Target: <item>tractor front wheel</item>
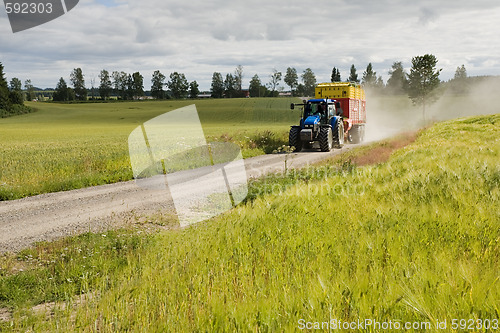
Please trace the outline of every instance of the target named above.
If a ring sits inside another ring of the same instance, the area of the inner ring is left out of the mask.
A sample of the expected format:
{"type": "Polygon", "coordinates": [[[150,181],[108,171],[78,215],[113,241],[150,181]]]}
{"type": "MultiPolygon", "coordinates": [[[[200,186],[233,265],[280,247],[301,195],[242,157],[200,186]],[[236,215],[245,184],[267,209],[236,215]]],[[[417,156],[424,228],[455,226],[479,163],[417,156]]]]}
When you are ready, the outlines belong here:
{"type": "Polygon", "coordinates": [[[294,147],[294,151],[296,152],[300,152],[302,149],[302,143],[300,139],[300,134],[301,128],[299,127],[293,127],[290,129],[289,136],[289,145],[290,147],[294,147]]]}
{"type": "Polygon", "coordinates": [[[327,126],[329,127],[321,127],[320,129],[319,138],[319,142],[320,148],[322,152],[328,152],[332,149],[333,145],[333,136],[331,127],[327,126]]]}

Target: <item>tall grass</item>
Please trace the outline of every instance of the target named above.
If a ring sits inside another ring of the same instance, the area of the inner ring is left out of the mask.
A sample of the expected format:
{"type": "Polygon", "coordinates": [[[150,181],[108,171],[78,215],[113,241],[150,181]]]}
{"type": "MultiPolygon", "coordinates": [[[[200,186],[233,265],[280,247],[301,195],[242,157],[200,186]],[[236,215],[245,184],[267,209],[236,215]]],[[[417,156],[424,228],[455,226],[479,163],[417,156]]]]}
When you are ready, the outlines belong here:
{"type": "Polygon", "coordinates": [[[74,309],[58,312],[51,318],[28,316],[12,322],[12,330],[49,330],[123,331],[257,331],[268,332],[297,330],[301,318],[308,322],[351,321],[371,319],[381,322],[430,322],[434,328],[437,321],[447,320],[449,329],[452,319],[499,319],[500,279],[500,193],[500,115],[462,119],[439,124],[421,134],[415,143],[395,153],[387,163],[361,168],[332,168],[322,176],[314,175],[295,177],[294,183],[253,199],[222,216],[192,227],[164,233],[154,238],[145,250],[128,257],[127,265],[117,274],[104,277],[95,286],[100,296],[74,309]]]}

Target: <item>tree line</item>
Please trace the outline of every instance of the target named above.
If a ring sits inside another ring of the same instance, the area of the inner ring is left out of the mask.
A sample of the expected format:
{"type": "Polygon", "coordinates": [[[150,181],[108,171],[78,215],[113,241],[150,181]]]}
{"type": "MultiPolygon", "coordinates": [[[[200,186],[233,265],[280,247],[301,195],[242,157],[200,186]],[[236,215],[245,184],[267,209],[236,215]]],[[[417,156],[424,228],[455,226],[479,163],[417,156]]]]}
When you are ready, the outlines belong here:
{"type": "Polygon", "coordinates": [[[75,68],[70,75],[70,81],[73,87],[69,87],[63,77],[60,78],[53,93],[53,101],[66,101],[79,100],[84,101],[88,99],[90,94],[90,99],[96,99],[98,94],[100,99],[105,100],[109,99],[112,94],[123,100],[132,100],[144,95],[143,76],[138,72],[128,74],[122,71],[121,72],[115,71],[111,73],[107,70],[102,70],[99,75],[100,83],[97,88],[94,86],[95,82],[91,80],[92,87],[90,91],[86,88],[84,76],[81,68],[75,68]]]}
{"type": "MultiPolygon", "coordinates": [[[[140,72],[128,73],[121,71],[110,72],[105,69],[100,71],[97,85],[94,78],[90,80],[91,89],[87,88],[82,68],[75,68],[70,74],[70,87],[63,77],[60,78],[51,96],[54,101],[64,101],[96,99],[107,100],[112,97],[123,100],[131,100],[143,98],[147,95],[157,99],[173,99],[196,98],[200,95],[199,85],[196,80],[189,83],[184,73],[174,72],[167,77],[158,69],[152,74],[150,91],[144,91],[144,77],[140,72]]],[[[289,87],[288,93],[294,96],[313,96],[317,81],[314,73],[309,67],[299,74],[295,68],[289,66],[284,73],[276,69],[272,70],[266,81],[261,79],[257,73],[249,80],[249,89],[243,89],[243,66],[239,65],[232,73],[223,74],[219,72],[213,72],[209,96],[213,98],[262,97],[278,96],[279,93],[285,91],[285,85],[289,87]]],[[[405,72],[402,62],[394,62],[389,73],[389,78],[385,84],[380,76],[374,71],[371,63],[368,64],[360,79],[354,64],[351,65],[348,78],[343,80],[339,68],[333,67],[331,75],[331,82],[349,81],[362,84],[369,90],[375,90],[379,93],[404,94],[414,95],[416,90],[414,83],[417,73],[428,77],[430,73],[423,73],[424,70],[431,71],[436,66],[437,60],[433,55],[424,55],[426,66],[430,65],[431,69],[422,67],[416,68],[412,60],[412,68],[409,74],[405,72]]],[[[27,100],[35,99],[35,91],[30,79],[25,81],[23,92],[21,80],[13,78],[8,87],[4,81],[2,90],[8,91],[10,104],[15,104],[27,100]]],[[[453,88],[458,92],[465,92],[467,74],[464,66],[458,68],[453,80],[453,88]]],[[[438,72],[434,79],[436,87],[440,82],[438,72]]]]}
{"type": "MultiPolygon", "coordinates": [[[[102,69],[99,75],[99,84],[96,88],[93,81],[90,91],[86,88],[85,81],[81,68],[75,68],[70,75],[71,88],[61,76],[52,96],[54,101],[65,101],[80,100],[95,99],[108,100],[113,96],[121,100],[134,100],[143,98],[146,94],[144,87],[144,76],[139,72],[135,72],[130,74],[122,71],[114,71],[110,73],[107,69],[102,69]]],[[[170,74],[169,81],[165,82],[166,76],[158,70],[152,74],[150,96],[157,99],[161,99],[172,98],[177,99],[188,98],[196,98],[200,92],[198,83],[195,81],[189,83],[183,73],[174,72],[170,74]],[[167,87],[168,90],[163,89],[167,87]]]]}
{"type": "MultiPolygon", "coordinates": [[[[24,105],[24,94],[22,90],[22,84],[20,80],[16,78],[12,78],[9,85],[5,76],[3,64],[0,61],[0,118],[8,117],[14,115],[19,114],[28,113],[32,111],[32,109],[24,105]]],[[[33,90],[33,86],[31,85],[31,81],[27,80],[26,84],[31,91],[33,90]]]]}
{"type": "MultiPolygon", "coordinates": [[[[99,84],[96,88],[93,83],[90,91],[86,88],[85,79],[81,68],[75,68],[70,75],[71,88],[62,76],[57,84],[52,97],[54,101],[88,100],[88,98],[106,100],[113,96],[123,100],[132,100],[141,98],[145,96],[144,85],[144,77],[138,72],[130,74],[116,71],[111,73],[107,70],[102,70],[99,75],[99,84]]],[[[250,86],[248,90],[243,89],[243,66],[238,65],[233,73],[223,74],[219,72],[213,72],[210,93],[210,97],[215,98],[264,97],[278,96],[282,79],[282,73],[274,69],[270,75],[269,83],[263,83],[256,73],[249,82],[250,86]]],[[[151,90],[147,93],[154,99],[174,99],[197,98],[200,93],[198,81],[189,82],[183,73],[175,72],[171,73],[168,78],[160,70],[156,70],[151,76],[151,90]]],[[[294,93],[303,96],[314,94],[314,88],[316,84],[316,78],[310,67],[301,75],[302,83],[298,82],[297,70],[289,67],[284,78],[285,82],[291,86],[294,93]]]]}

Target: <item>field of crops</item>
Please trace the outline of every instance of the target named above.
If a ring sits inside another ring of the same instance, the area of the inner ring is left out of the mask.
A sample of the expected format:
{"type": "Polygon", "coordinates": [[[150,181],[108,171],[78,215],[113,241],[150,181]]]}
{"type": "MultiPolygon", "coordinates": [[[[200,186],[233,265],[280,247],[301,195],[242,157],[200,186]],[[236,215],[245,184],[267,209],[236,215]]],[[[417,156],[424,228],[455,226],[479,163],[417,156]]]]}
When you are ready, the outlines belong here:
{"type": "Polygon", "coordinates": [[[290,99],[235,99],[231,100],[156,101],[117,103],[75,104],[27,103],[38,111],[34,113],[0,120],[0,200],[8,200],[42,193],[59,191],[128,180],[132,178],[127,142],[128,137],[132,130],[144,122],[161,114],[193,103],[197,106],[204,131],[208,141],[229,141],[237,143],[241,146],[245,157],[268,153],[278,146],[287,142],[287,133],[290,125],[298,122],[299,110],[289,110],[290,99]]]}
{"type": "MultiPolygon", "coordinates": [[[[0,305],[16,309],[11,323],[5,323],[5,328],[22,331],[67,331],[82,330],[106,332],[151,330],[156,331],[257,331],[268,332],[297,330],[301,324],[332,321],[353,322],[371,319],[380,323],[428,323],[434,327],[446,319],[449,332],[454,318],[498,325],[500,309],[500,164],[500,115],[468,118],[437,124],[420,135],[416,142],[397,152],[386,163],[360,168],[344,160],[338,168],[332,165],[282,177],[275,176],[253,184],[253,189],[273,184],[271,193],[256,196],[234,210],[200,225],[148,237],[127,233],[90,234],[25,251],[18,256],[24,262],[38,268],[12,276],[6,275],[0,279],[0,305]],[[52,316],[28,310],[32,305],[57,300],[67,300],[74,294],[86,294],[86,301],[72,307],[57,307],[52,316]]],[[[365,331],[378,331],[369,327],[365,331]]]]}

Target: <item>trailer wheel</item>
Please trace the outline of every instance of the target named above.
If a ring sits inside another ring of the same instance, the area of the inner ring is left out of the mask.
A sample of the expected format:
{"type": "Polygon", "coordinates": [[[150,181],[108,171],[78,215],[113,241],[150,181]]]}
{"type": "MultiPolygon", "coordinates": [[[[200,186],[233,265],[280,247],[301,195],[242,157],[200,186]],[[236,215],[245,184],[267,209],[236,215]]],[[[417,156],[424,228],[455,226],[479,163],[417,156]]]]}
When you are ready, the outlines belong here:
{"type": "Polygon", "coordinates": [[[360,126],[354,125],[349,132],[350,143],[357,144],[363,141],[363,128],[360,126]]]}
{"type": "Polygon", "coordinates": [[[344,130],[343,121],[339,120],[336,125],[333,134],[333,141],[336,149],[337,148],[342,148],[344,144],[344,130]]]}
{"type": "Polygon", "coordinates": [[[302,149],[302,143],[300,139],[300,132],[301,128],[299,127],[293,127],[290,129],[289,136],[289,146],[295,148],[294,152],[300,152],[302,149]]]}
{"type": "Polygon", "coordinates": [[[333,135],[331,127],[327,126],[329,127],[322,127],[320,128],[319,139],[319,143],[321,151],[326,152],[328,152],[332,149],[333,145],[333,135]]]}

